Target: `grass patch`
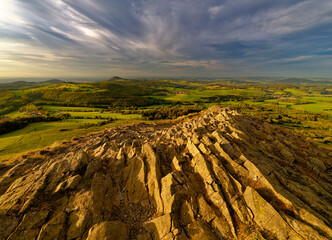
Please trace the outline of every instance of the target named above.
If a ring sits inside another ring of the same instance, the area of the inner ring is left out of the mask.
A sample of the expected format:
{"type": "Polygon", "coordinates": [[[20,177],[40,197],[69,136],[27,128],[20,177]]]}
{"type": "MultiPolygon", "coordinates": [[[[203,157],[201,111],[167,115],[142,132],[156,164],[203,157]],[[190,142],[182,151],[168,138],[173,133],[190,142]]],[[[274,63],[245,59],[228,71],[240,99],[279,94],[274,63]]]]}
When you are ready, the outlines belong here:
{"type": "Polygon", "coordinates": [[[306,111],[319,113],[323,112],[332,115],[332,111],[325,111],[327,110],[325,109],[330,109],[332,110],[332,104],[330,103],[309,103],[311,104],[307,104],[293,105],[292,104],[291,109],[300,110],[304,110],[306,111]]]}
{"type": "Polygon", "coordinates": [[[70,107],[60,106],[46,105],[42,105],[41,107],[46,110],[53,111],[76,111],[80,112],[87,111],[97,111],[101,110],[99,108],[85,107],[70,107]]]}
{"type": "Polygon", "coordinates": [[[137,119],[141,117],[141,114],[129,114],[113,113],[103,112],[105,113],[95,112],[67,112],[63,111],[62,113],[69,113],[71,116],[76,117],[74,116],[81,117],[96,117],[100,116],[104,118],[108,118],[108,117],[116,119],[137,119]]]}
{"type": "Polygon", "coordinates": [[[81,136],[108,128],[135,123],[144,122],[143,120],[124,119],[110,123],[100,127],[96,126],[88,128],[84,128],[87,123],[97,123],[101,120],[89,119],[72,119],[60,122],[45,122],[33,123],[22,129],[6,134],[0,135],[0,161],[6,159],[11,158],[19,154],[30,150],[43,148],[58,141],[69,140],[76,136],[81,136]]]}

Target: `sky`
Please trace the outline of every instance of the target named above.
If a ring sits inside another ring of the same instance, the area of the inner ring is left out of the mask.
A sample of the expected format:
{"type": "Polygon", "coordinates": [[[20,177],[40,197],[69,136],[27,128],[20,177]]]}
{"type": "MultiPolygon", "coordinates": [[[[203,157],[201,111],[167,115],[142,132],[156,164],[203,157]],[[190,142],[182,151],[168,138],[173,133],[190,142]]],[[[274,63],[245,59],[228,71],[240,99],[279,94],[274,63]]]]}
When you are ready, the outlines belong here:
{"type": "Polygon", "coordinates": [[[151,0],[0,0],[0,78],[29,77],[110,77],[116,75],[127,77],[215,77],[266,76],[309,77],[332,77],[332,0],[151,0]]]}

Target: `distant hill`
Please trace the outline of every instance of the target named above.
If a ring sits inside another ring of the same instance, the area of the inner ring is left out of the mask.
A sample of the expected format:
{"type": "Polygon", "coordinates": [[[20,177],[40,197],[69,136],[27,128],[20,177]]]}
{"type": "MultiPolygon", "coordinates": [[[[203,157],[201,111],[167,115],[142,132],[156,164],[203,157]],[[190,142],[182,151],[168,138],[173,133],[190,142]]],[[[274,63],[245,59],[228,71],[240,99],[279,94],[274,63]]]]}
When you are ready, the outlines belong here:
{"type": "Polygon", "coordinates": [[[110,78],[109,77],[108,81],[114,81],[124,79],[124,78],[118,76],[114,76],[110,78]]]}
{"type": "Polygon", "coordinates": [[[65,81],[57,79],[52,79],[44,81],[46,83],[64,83],[65,81]]]}
{"type": "Polygon", "coordinates": [[[40,82],[19,81],[15,81],[10,83],[0,83],[0,89],[16,89],[32,87],[42,86],[42,85],[63,83],[66,82],[58,79],[51,79],[49,80],[48,80],[40,82]]]}
{"type": "Polygon", "coordinates": [[[16,82],[8,83],[4,83],[0,84],[0,89],[16,89],[26,87],[32,87],[36,85],[36,83],[35,82],[19,81],[14,81],[16,82]]]}
{"type": "Polygon", "coordinates": [[[281,83],[298,84],[332,84],[332,80],[327,79],[321,80],[314,80],[303,78],[285,78],[287,79],[282,79],[276,80],[273,82],[281,83]]]}

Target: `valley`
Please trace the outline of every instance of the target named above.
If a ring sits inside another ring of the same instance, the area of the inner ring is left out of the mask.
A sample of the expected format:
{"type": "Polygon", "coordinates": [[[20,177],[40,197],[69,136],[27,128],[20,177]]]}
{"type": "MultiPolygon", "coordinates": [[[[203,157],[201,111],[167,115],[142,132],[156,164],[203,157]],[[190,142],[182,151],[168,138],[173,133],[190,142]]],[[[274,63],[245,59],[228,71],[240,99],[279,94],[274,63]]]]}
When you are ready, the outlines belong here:
{"type": "Polygon", "coordinates": [[[298,84],[295,79],[274,80],[236,79],[135,79],[125,79],[118,77],[112,77],[108,81],[79,83],[54,80],[38,83],[22,82],[18,84],[0,84],[0,149],[0,159],[5,159],[19,153],[39,148],[78,136],[108,128],[142,122],[154,122],[171,120],[183,115],[193,114],[214,105],[232,107],[246,114],[252,115],[269,123],[280,125],[319,145],[330,148],[332,144],[332,85],[327,82],[309,80],[302,84],[298,84]]]}

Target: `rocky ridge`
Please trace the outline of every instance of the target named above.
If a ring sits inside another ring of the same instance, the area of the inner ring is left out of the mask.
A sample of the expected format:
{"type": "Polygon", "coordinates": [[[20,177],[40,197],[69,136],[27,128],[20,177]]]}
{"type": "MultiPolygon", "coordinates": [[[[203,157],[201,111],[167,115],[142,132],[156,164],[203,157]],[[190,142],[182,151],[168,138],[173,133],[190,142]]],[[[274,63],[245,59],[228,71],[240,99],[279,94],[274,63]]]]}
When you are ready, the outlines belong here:
{"type": "Polygon", "coordinates": [[[240,114],[228,108],[213,107],[196,117],[182,122],[149,125],[143,124],[120,127],[74,139],[56,146],[20,156],[17,160],[18,164],[0,172],[0,239],[36,239],[40,240],[55,239],[135,239],[139,240],[198,239],[332,239],[332,190],[331,179],[332,153],[303,140],[282,129],[240,114]]]}

